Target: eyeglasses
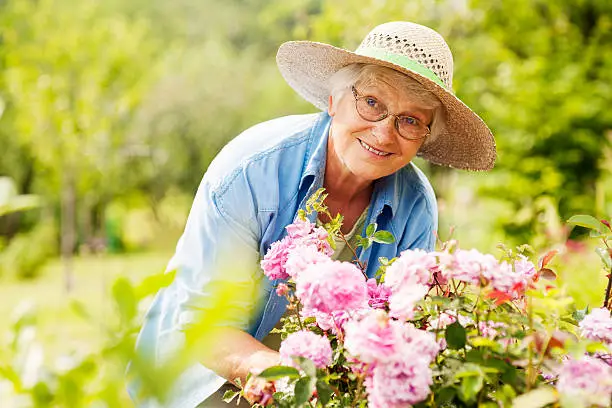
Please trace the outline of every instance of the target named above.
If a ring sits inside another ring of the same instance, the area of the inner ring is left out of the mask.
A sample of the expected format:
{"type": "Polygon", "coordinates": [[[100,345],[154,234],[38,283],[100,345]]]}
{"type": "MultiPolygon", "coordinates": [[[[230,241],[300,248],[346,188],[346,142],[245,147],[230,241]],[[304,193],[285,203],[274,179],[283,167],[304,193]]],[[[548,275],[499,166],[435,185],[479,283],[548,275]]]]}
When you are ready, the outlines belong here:
{"type": "Polygon", "coordinates": [[[355,100],[355,104],[356,110],[360,117],[365,120],[371,122],[378,122],[383,120],[389,116],[393,116],[395,120],[394,123],[395,128],[401,137],[408,140],[419,140],[427,137],[430,133],[430,128],[422,123],[419,119],[411,116],[402,116],[389,113],[387,106],[374,97],[366,95],[360,95],[353,85],[352,90],[355,100]]]}

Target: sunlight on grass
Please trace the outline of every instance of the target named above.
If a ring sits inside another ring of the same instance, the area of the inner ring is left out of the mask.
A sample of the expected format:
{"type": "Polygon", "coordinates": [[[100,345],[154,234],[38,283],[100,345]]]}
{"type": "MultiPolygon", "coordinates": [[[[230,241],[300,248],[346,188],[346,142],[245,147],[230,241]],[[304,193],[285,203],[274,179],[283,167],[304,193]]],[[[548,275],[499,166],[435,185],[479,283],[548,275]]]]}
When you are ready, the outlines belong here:
{"type": "Polygon", "coordinates": [[[61,262],[56,260],[47,265],[40,278],[30,281],[5,281],[0,287],[0,333],[7,333],[10,329],[12,312],[23,302],[30,302],[39,309],[39,339],[45,344],[47,352],[46,359],[51,360],[63,354],[84,353],[99,349],[108,320],[115,315],[110,291],[113,281],[122,275],[136,283],[146,276],[162,271],[171,255],[170,253],[143,253],[141,254],[90,256],[76,258],[74,263],[75,283],[73,291],[68,295],[64,288],[61,262]],[[92,318],[88,321],[77,315],[71,306],[74,300],[81,302],[86,306],[92,318]]]}

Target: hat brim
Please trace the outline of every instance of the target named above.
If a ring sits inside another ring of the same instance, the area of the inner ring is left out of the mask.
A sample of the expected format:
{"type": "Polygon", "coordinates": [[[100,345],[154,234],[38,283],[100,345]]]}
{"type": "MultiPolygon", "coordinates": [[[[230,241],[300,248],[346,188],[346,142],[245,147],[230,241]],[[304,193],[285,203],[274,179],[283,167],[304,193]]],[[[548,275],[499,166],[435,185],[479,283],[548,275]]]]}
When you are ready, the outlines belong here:
{"type": "Polygon", "coordinates": [[[450,91],[439,85],[430,79],[410,69],[385,60],[362,55],[323,43],[307,41],[290,41],[281,45],[277,54],[277,63],[280,71],[285,80],[298,94],[321,110],[327,110],[329,97],[329,78],[341,68],[354,63],[360,63],[380,65],[396,70],[418,81],[425,89],[438,97],[446,111],[445,124],[442,131],[433,138],[426,140],[417,155],[436,164],[461,169],[476,171],[485,171],[493,168],[496,157],[496,147],[493,135],[483,120],[450,91]]]}

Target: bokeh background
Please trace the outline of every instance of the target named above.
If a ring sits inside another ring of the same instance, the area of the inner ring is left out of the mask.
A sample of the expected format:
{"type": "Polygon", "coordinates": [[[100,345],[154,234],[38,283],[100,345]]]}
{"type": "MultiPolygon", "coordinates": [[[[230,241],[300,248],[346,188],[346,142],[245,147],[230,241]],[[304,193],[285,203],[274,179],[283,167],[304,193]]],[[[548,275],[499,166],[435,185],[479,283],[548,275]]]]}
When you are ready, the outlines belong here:
{"type": "Polygon", "coordinates": [[[499,157],[495,169],[487,174],[461,172],[416,161],[431,179],[439,200],[441,239],[456,238],[462,246],[498,254],[497,244],[531,244],[536,256],[553,247],[561,251],[553,267],[578,307],[599,306],[607,281],[585,230],[569,228],[565,222],[573,214],[589,214],[609,219],[612,214],[612,2],[606,0],[511,0],[500,2],[481,0],[293,0],[130,0],[4,0],[0,2],[0,336],[0,406],[127,406],[121,373],[138,323],[182,230],[195,190],[210,161],[225,143],[253,124],[282,115],[315,112],[282,79],[275,65],[275,51],[284,40],[309,39],[354,49],[371,28],[386,21],[407,20],[431,26],[446,38],[455,56],[454,88],[457,95],[487,122],[497,137],[499,157]]]}

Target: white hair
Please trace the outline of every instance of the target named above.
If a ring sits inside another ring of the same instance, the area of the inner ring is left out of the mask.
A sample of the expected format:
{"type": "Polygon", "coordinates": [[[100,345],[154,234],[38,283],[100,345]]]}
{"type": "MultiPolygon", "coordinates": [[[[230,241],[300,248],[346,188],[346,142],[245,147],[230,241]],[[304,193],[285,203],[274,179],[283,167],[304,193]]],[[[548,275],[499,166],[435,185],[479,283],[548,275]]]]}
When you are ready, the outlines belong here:
{"type": "Polygon", "coordinates": [[[363,87],[374,86],[382,82],[403,93],[410,96],[410,98],[427,109],[433,110],[432,120],[430,124],[430,129],[431,135],[427,138],[426,143],[435,139],[438,134],[444,129],[445,119],[445,110],[440,100],[432,93],[424,89],[422,85],[417,80],[391,68],[373,64],[368,64],[356,63],[345,66],[333,74],[328,81],[331,96],[336,103],[349,93],[352,86],[359,86],[363,87]]]}

